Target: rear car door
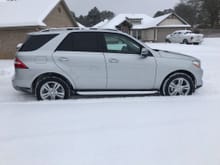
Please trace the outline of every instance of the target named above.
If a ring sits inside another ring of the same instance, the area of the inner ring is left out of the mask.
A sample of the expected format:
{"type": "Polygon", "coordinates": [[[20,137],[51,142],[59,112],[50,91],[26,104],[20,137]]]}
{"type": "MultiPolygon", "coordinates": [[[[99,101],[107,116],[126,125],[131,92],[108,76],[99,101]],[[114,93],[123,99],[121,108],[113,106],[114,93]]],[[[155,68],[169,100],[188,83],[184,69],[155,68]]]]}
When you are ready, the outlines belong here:
{"type": "Polygon", "coordinates": [[[72,32],[65,38],[57,48],[54,54],[54,59],[56,63],[64,72],[70,76],[75,84],[77,89],[106,89],[106,69],[104,55],[101,49],[100,50],[100,45],[98,37],[99,33],[91,32],[72,32]]]}
{"type": "Polygon", "coordinates": [[[141,50],[143,47],[135,41],[129,37],[121,34],[113,33],[104,33],[105,53],[104,53],[107,65],[107,89],[112,90],[125,90],[148,89],[152,89],[154,85],[155,76],[156,72],[156,64],[154,56],[149,56],[145,58],[141,56],[141,50]]]}

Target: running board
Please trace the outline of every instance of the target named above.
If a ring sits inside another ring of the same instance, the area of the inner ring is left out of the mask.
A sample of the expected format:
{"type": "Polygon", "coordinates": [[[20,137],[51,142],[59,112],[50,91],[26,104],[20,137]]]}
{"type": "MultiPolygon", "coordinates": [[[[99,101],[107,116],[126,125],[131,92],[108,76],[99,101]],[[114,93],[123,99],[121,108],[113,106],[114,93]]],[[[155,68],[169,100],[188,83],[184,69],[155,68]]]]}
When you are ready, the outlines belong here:
{"type": "Polygon", "coordinates": [[[149,95],[158,93],[158,91],[77,91],[76,93],[80,95],[149,95]]]}

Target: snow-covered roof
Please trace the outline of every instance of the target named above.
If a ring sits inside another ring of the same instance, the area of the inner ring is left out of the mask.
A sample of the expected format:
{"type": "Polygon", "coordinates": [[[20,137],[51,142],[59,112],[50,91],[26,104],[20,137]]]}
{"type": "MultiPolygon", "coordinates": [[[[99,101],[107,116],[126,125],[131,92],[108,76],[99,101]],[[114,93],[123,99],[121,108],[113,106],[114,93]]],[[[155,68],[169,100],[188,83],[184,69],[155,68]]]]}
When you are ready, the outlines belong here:
{"type": "Polygon", "coordinates": [[[76,22],[78,26],[78,27],[83,28],[85,28],[85,26],[78,22],[76,22]]]}
{"type": "MultiPolygon", "coordinates": [[[[123,22],[129,19],[141,19],[141,23],[142,25],[149,21],[150,21],[154,18],[152,18],[144,14],[120,14],[116,16],[111,20],[107,23],[106,23],[102,26],[101,27],[101,28],[112,29],[116,29],[116,26],[121,24],[123,22]]],[[[139,25],[135,25],[133,26],[137,26],[139,25]]]]}
{"type": "Polygon", "coordinates": [[[184,20],[175,14],[173,13],[168,13],[170,14],[166,14],[155,18],[151,21],[149,22],[143,27],[148,28],[159,27],[157,26],[164,27],[190,27],[190,25],[184,20]],[[183,22],[183,24],[178,24],[162,25],[160,26],[160,24],[162,22],[170,16],[172,15],[173,14],[183,22]]]}
{"type": "Polygon", "coordinates": [[[178,24],[162,25],[158,25],[166,19],[171,15],[174,13],[168,13],[170,14],[165,14],[165,15],[154,18],[151,17],[145,14],[120,14],[113,18],[112,20],[108,21],[101,22],[94,26],[92,26],[97,28],[112,29],[116,29],[117,25],[119,25],[123,22],[127,20],[128,22],[130,18],[131,19],[139,19],[141,20],[140,24],[133,24],[132,29],[146,29],[156,27],[190,27],[190,25],[185,21],[181,18],[175,14],[176,17],[180,19],[181,22],[183,22],[183,24],[178,24]]]}
{"type": "Polygon", "coordinates": [[[105,20],[100,22],[97,24],[91,27],[94,28],[100,28],[106,25],[109,21],[110,20],[106,19],[105,20]]]}
{"type": "Polygon", "coordinates": [[[52,10],[61,0],[1,0],[0,3],[0,27],[10,27],[29,26],[46,26],[44,22],[43,21],[46,17],[52,10]]]}

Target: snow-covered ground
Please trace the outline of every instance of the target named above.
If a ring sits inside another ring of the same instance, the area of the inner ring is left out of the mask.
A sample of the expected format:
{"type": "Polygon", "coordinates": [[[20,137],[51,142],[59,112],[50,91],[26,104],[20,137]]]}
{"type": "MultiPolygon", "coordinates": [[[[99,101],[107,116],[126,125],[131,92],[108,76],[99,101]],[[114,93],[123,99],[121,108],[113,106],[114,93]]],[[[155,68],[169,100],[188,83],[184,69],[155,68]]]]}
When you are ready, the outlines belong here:
{"type": "Polygon", "coordinates": [[[108,97],[104,98],[96,97],[91,97],[72,99],[66,101],[44,102],[37,102],[34,97],[14,90],[11,85],[11,78],[13,74],[13,62],[4,60],[0,61],[0,165],[37,165],[41,164],[50,165],[72,164],[81,165],[144,165],[148,164],[155,165],[220,165],[220,89],[219,85],[220,77],[220,71],[219,67],[220,57],[220,38],[207,38],[202,45],[160,44],[148,43],[149,47],[180,52],[197,57],[201,59],[204,71],[204,86],[196,92],[193,96],[183,97],[165,97],[148,95],[131,97],[108,97]]]}

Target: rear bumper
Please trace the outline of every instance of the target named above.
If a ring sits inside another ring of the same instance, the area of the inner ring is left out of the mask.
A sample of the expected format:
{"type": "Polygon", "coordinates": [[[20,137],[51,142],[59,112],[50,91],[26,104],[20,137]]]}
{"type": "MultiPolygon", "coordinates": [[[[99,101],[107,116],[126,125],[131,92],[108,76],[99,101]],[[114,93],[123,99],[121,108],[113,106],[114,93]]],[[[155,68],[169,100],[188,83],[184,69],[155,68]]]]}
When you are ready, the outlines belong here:
{"type": "Polygon", "coordinates": [[[191,40],[189,40],[189,43],[194,44],[199,44],[203,42],[203,39],[199,38],[195,38],[191,40]]]}
{"type": "Polygon", "coordinates": [[[14,86],[13,84],[13,86],[15,90],[29,93],[32,93],[32,90],[29,88],[22,87],[14,86]]]}
{"type": "MultiPolygon", "coordinates": [[[[31,83],[27,78],[26,80],[24,76],[28,74],[22,73],[23,74],[19,73],[20,74],[16,73],[15,73],[12,79],[12,85],[15,90],[27,92],[32,92],[31,89],[31,83]]],[[[20,71],[15,71],[18,72],[20,71]]]]}

